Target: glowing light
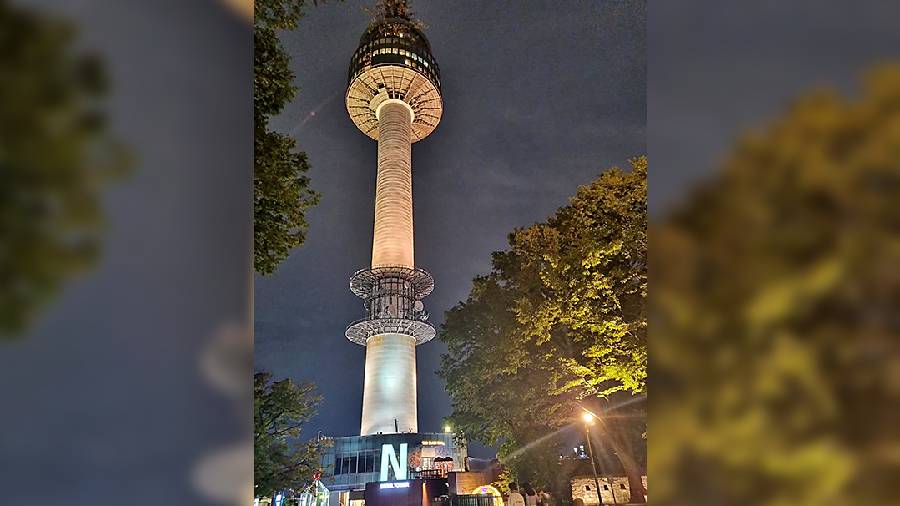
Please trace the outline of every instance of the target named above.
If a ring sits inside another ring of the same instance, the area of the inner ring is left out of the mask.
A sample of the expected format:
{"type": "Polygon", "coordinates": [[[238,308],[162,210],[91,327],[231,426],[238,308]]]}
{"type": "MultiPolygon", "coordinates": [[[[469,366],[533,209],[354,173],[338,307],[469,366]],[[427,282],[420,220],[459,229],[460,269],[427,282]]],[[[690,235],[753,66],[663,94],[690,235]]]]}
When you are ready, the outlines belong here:
{"type": "Polygon", "coordinates": [[[388,489],[409,488],[410,485],[409,482],[387,482],[383,483],[380,483],[379,488],[382,489],[388,489]]]}
{"type": "Polygon", "coordinates": [[[475,488],[472,492],[472,494],[479,495],[488,495],[493,496],[494,499],[493,502],[495,506],[503,506],[502,496],[498,490],[494,487],[490,485],[484,485],[475,488]]]}
{"type": "Polygon", "coordinates": [[[407,479],[408,443],[400,443],[399,459],[392,444],[384,444],[382,447],[380,472],[379,481],[384,482],[388,481],[388,467],[393,468],[395,479],[402,480],[407,479]]]}
{"type": "Polygon", "coordinates": [[[582,416],[583,419],[586,424],[591,424],[593,423],[594,415],[586,411],[585,411],[582,416]]]}
{"type": "Polygon", "coordinates": [[[452,432],[452,427],[449,425],[445,425],[444,428],[444,432],[448,433],[452,432]]]}
{"type": "Polygon", "coordinates": [[[445,442],[437,440],[425,440],[420,443],[424,446],[445,446],[445,442]]]}

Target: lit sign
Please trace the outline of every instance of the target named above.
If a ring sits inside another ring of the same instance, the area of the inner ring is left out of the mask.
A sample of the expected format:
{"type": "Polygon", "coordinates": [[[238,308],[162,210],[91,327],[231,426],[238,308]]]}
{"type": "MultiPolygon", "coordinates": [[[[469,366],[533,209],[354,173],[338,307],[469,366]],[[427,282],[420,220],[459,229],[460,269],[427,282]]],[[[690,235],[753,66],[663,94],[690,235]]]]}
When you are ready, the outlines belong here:
{"type": "Polygon", "coordinates": [[[388,482],[388,472],[389,466],[394,470],[394,479],[399,480],[403,480],[407,479],[408,461],[408,443],[400,443],[399,460],[392,444],[384,444],[382,448],[380,472],[379,481],[384,482],[388,482]]]}
{"type": "Polygon", "coordinates": [[[384,483],[380,483],[380,489],[387,489],[408,488],[410,486],[409,482],[386,482],[384,483]]]}
{"type": "Polygon", "coordinates": [[[444,446],[445,442],[437,440],[432,441],[430,440],[426,440],[420,443],[424,446],[444,446]]]}

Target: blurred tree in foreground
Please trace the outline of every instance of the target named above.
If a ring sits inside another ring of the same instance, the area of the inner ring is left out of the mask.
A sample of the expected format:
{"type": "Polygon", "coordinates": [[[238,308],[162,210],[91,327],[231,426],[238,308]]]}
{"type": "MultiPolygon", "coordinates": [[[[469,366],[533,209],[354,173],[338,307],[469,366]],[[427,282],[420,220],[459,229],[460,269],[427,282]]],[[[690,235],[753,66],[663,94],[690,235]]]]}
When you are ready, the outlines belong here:
{"type": "Polygon", "coordinates": [[[296,150],[296,141],[292,137],[269,130],[268,120],[282,111],[285,105],[295,97],[297,90],[292,83],[295,76],[290,68],[290,58],[278,38],[277,31],[296,29],[303,12],[305,0],[257,0],[255,4],[254,43],[254,267],[257,273],[272,274],[292,250],[304,243],[307,226],[305,211],[318,203],[319,195],[310,188],[307,173],[309,166],[306,154],[296,150]]]}
{"type": "Polygon", "coordinates": [[[900,499],[900,305],[900,66],[888,66],[869,73],[861,98],[849,100],[831,91],[815,92],[796,101],[785,114],[762,131],[749,133],[738,142],[717,178],[696,192],[683,206],[654,228],[652,243],[652,372],[655,389],[651,412],[654,501],[662,504],[797,505],[860,504],[897,504],[900,499]]]}
{"type": "Polygon", "coordinates": [[[254,375],[254,493],[256,497],[272,497],[274,492],[289,489],[299,490],[312,481],[312,475],[319,468],[322,446],[320,441],[312,440],[304,442],[299,441],[302,425],[314,416],[321,397],[315,394],[315,385],[308,383],[297,385],[288,379],[273,382],[270,373],[260,372],[254,375]]]}
{"type": "Polygon", "coordinates": [[[105,184],[125,171],[127,159],[122,148],[109,134],[102,99],[107,91],[107,82],[99,59],[75,48],[75,29],[71,23],[10,2],[0,2],[0,167],[0,333],[0,337],[20,334],[41,308],[57,294],[63,282],[94,264],[99,253],[103,224],[100,196],[105,184]]]}
{"type": "Polygon", "coordinates": [[[647,356],[646,343],[647,159],[642,157],[633,159],[630,173],[613,167],[589,185],[581,187],[569,203],[546,222],[513,231],[509,238],[510,250],[492,254],[493,272],[475,279],[468,299],[447,312],[440,336],[448,346],[439,375],[445,379],[453,405],[452,422],[468,436],[491,445],[501,443],[500,455],[520,476],[527,471],[535,485],[549,484],[560,462],[553,438],[544,437],[575,420],[580,425],[580,404],[611,416],[603,421],[603,436],[614,448],[631,483],[632,497],[644,498],[642,480],[644,418],[639,403],[628,403],[626,418],[612,416],[613,407],[645,392],[647,356]],[[518,458],[517,448],[528,445],[528,458],[518,458]],[[533,476],[538,468],[545,468],[541,476],[533,476]]]}

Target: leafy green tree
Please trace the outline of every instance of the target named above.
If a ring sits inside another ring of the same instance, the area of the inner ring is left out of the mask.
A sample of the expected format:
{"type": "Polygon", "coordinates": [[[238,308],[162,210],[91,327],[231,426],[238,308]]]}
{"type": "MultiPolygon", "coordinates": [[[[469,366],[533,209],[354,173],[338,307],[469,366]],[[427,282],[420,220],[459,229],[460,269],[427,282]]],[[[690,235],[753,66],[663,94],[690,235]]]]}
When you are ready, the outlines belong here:
{"type": "Polygon", "coordinates": [[[53,299],[63,282],[94,265],[99,253],[104,224],[100,199],[102,190],[111,179],[124,173],[129,163],[123,148],[109,132],[103,104],[108,84],[101,62],[96,56],[75,48],[75,27],[69,22],[11,2],[0,2],[0,76],[0,235],[0,336],[10,337],[21,333],[41,308],[53,299]]]}
{"type": "Polygon", "coordinates": [[[259,372],[254,375],[254,470],[255,496],[260,497],[271,497],[274,492],[287,489],[298,490],[311,481],[314,472],[319,469],[323,442],[315,440],[299,441],[302,425],[314,416],[321,397],[315,394],[315,386],[310,383],[296,385],[289,379],[272,382],[271,373],[259,372]]]}
{"type": "Polygon", "coordinates": [[[653,277],[652,366],[655,389],[652,410],[654,501],[675,505],[711,504],[756,505],[896,504],[900,493],[900,382],[898,353],[900,285],[900,65],[881,67],[867,76],[861,96],[851,99],[825,89],[802,96],[768,126],[744,134],[725,161],[722,170],[654,228],[652,253],[653,277]]]}
{"type": "Polygon", "coordinates": [[[303,12],[305,0],[257,0],[255,4],[254,43],[254,267],[257,273],[272,274],[293,249],[303,244],[308,226],[305,215],[307,209],[318,203],[319,195],[311,189],[308,176],[309,164],[306,154],[297,150],[295,138],[270,130],[268,123],[270,118],[280,113],[286,104],[295,98],[297,89],[293,84],[294,74],[290,68],[290,58],[278,39],[278,31],[296,29],[303,12]]]}
{"type": "Polygon", "coordinates": [[[579,419],[581,405],[611,415],[604,423],[603,434],[615,450],[631,484],[633,498],[644,497],[641,473],[644,424],[643,411],[629,404],[628,424],[616,423],[611,416],[614,405],[644,393],[647,373],[646,330],[646,194],[647,162],[645,156],[631,160],[632,170],[627,172],[613,167],[591,184],[580,188],[574,198],[546,222],[514,231],[509,237],[510,250],[493,253],[492,273],[475,278],[469,298],[447,312],[440,337],[448,346],[439,375],[445,379],[453,404],[452,421],[468,435],[487,444],[500,444],[500,453],[520,476],[527,472],[534,484],[549,485],[558,466],[558,441],[545,436],[579,419]],[[528,448],[527,456],[517,449],[528,448]],[[546,460],[547,466],[535,465],[546,460]]]}

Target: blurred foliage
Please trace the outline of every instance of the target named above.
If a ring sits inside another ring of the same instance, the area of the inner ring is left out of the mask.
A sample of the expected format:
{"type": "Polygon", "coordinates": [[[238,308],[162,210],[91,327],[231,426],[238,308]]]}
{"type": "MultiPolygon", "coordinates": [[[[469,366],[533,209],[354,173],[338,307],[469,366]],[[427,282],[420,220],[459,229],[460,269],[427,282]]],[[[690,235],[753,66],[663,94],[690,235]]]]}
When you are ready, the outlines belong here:
{"type": "Polygon", "coordinates": [[[508,497],[510,490],[510,483],[514,482],[513,478],[512,478],[508,469],[503,468],[498,475],[494,481],[490,483],[503,497],[508,497]]]}
{"type": "Polygon", "coordinates": [[[108,83],[99,57],[75,48],[76,30],[71,22],[2,0],[0,4],[0,181],[0,336],[10,337],[21,333],[43,307],[52,300],[66,280],[94,265],[98,257],[104,226],[100,193],[107,182],[125,172],[129,162],[123,148],[109,133],[103,103],[108,83]]]}
{"type": "Polygon", "coordinates": [[[644,457],[642,404],[628,402],[644,391],[646,378],[646,295],[647,159],[643,157],[632,159],[629,173],[613,167],[591,184],[579,188],[577,194],[547,222],[516,230],[509,237],[510,249],[492,254],[492,273],[475,278],[469,298],[447,312],[440,336],[448,346],[439,375],[446,380],[453,407],[452,422],[470,437],[490,445],[501,443],[500,455],[520,480],[526,479],[536,486],[549,486],[559,473],[559,437],[546,437],[575,420],[580,424],[580,405],[590,406],[596,412],[611,414],[614,407],[626,402],[628,415],[603,422],[603,437],[610,441],[630,479],[635,497],[644,496],[640,478],[644,457]]]}
{"type": "Polygon", "coordinates": [[[257,0],[255,4],[254,41],[254,267],[257,273],[272,274],[293,249],[303,244],[308,226],[305,216],[306,210],[318,203],[319,195],[311,189],[308,176],[309,164],[306,154],[296,150],[296,140],[289,136],[270,130],[268,124],[270,118],[280,113],[288,102],[294,99],[297,89],[293,84],[294,74],[290,67],[290,57],[281,44],[276,32],[296,28],[303,14],[305,0],[257,0]]]}
{"type": "Polygon", "coordinates": [[[313,474],[319,469],[323,443],[317,440],[299,441],[302,425],[315,416],[317,406],[321,401],[321,397],[315,394],[315,387],[312,383],[295,384],[289,379],[273,381],[270,373],[260,372],[254,375],[254,493],[256,497],[272,497],[274,492],[290,489],[301,490],[313,480],[313,474]]]}
{"type": "Polygon", "coordinates": [[[830,90],[817,91],[798,98],[784,114],[762,130],[748,133],[739,140],[716,178],[696,191],[682,206],[652,229],[652,375],[655,389],[651,411],[653,502],[675,505],[771,505],[900,504],[900,304],[900,65],[880,67],[867,75],[862,96],[850,100],[830,90]]]}

